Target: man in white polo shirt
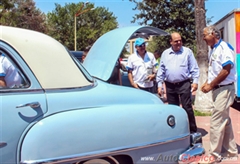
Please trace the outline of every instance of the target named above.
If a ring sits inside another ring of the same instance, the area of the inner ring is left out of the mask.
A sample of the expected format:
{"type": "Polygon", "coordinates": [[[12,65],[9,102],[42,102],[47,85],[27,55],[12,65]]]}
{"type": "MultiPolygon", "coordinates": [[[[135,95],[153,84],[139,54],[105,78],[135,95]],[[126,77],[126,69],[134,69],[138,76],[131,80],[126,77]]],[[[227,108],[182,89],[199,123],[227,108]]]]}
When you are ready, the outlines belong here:
{"type": "Polygon", "coordinates": [[[142,38],[137,38],[135,42],[135,44],[136,52],[133,54],[129,56],[127,64],[128,73],[128,77],[131,85],[136,88],[151,92],[153,91],[153,81],[155,77],[157,63],[155,58],[153,54],[149,52],[146,51],[146,49],[145,40],[142,38]]]}
{"type": "Polygon", "coordinates": [[[19,86],[21,83],[21,78],[17,71],[17,70],[12,64],[6,57],[3,53],[0,52],[0,87],[6,87],[11,88],[15,86],[19,86]]]}
{"type": "MultiPolygon", "coordinates": [[[[202,92],[206,93],[212,90],[213,98],[214,108],[212,112],[210,130],[210,155],[218,162],[224,157],[238,157],[238,150],[236,144],[234,140],[233,131],[231,121],[229,114],[229,110],[232,103],[234,102],[235,90],[234,82],[236,81],[236,76],[235,55],[234,51],[231,45],[225,42],[221,39],[220,32],[215,26],[204,27],[203,34],[203,38],[211,49],[209,56],[209,62],[208,79],[206,83],[201,87],[202,92]],[[224,151],[224,154],[220,154],[224,151]]],[[[208,161],[208,163],[212,163],[215,161],[208,161]]],[[[213,159],[212,157],[208,159],[213,159]]],[[[207,163],[206,161],[202,163],[207,163]]]]}

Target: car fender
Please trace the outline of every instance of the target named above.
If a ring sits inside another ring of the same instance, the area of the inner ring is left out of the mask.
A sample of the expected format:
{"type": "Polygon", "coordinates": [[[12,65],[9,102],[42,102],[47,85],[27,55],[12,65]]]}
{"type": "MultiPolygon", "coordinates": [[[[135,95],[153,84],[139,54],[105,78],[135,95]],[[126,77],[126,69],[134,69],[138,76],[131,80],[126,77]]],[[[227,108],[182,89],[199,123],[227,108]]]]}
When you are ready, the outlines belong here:
{"type": "Polygon", "coordinates": [[[123,105],[103,106],[92,108],[67,111],[52,115],[43,119],[32,126],[23,139],[21,149],[21,161],[30,161],[54,158],[63,158],[69,156],[83,156],[124,149],[147,145],[177,139],[189,135],[187,114],[182,108],[173,105],[159,104],[148,105],[150,104],[131,105],[123,105]],[[172,115],[175,117],[175,124],[172,128],[167,122],[168,117],[172,115]]]}

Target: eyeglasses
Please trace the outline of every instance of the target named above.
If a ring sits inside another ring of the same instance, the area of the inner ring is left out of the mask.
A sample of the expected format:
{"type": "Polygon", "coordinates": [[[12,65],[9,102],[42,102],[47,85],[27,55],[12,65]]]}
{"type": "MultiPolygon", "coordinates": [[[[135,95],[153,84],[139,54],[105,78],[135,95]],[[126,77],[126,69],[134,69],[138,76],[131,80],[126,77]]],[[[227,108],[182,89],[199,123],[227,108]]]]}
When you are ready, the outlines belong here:
{"type": "Polygon", "coordinates": [[[203,38],[204,38],[207,36],[212,34],[210,33],[205,34],[207,33],[203,34],[203,38]]]}
{"type": "Polygon", "coordinates": [[[145,47],[145,43],[142,44],[137,47],[145,47]]]}

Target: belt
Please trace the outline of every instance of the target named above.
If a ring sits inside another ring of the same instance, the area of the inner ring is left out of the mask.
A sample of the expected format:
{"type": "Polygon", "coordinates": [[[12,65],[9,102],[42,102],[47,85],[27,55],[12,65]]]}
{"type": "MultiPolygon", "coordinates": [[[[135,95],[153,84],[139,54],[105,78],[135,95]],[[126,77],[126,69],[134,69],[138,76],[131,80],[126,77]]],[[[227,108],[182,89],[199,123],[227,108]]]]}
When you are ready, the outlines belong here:
{"type": "Polygon", "coordinates": [[[218,85],[213,88],[213,90],[217,89],[221,87],[232,85],[235,83],[233,82],[225,85],[218,85]]]}
{"type": "Polygon", "coordinates": [[[174,85],[180,85],[186,82],[190,82],[190,79],[189,79],[179,82],[174,83],[166,81],[164,82],[174,85]]]}

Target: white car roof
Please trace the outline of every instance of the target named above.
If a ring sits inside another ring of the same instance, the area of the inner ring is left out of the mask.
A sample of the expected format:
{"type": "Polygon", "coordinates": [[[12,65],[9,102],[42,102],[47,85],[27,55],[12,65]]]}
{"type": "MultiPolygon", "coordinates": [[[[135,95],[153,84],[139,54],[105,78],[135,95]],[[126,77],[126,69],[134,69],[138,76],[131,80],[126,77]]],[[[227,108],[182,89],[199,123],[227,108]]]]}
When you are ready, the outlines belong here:
{"type": "Polygon", "coordinates": [[[25,61],[32,71],[40,83],[42,87],[46,89],[67,88],[72,88],[85,86],[91,84],[85,77],[74,62],[68,53],[64,46],[54,39],[44,34],[34,31],[12,27],[0,26],[0,40],[4,41],[14,48],[21,56],[25,61]]]}

